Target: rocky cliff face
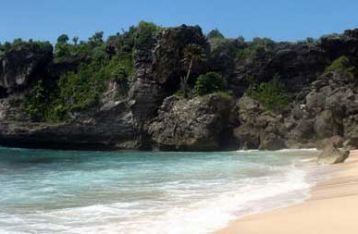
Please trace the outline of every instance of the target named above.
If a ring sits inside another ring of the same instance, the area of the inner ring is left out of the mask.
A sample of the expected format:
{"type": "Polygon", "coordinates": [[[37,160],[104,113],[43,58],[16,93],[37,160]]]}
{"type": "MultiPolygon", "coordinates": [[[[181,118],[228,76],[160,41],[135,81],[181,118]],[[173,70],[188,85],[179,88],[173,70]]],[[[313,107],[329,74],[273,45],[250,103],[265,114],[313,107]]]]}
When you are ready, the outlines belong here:
{"type": "Polygon", "coordinates": [[[281,43],[273,46],[275,47],[269,52],[256,55],[252,61],[243,61],[238,64],[236,81],[241,81],[243,86],[245,85],[246,77],[251,77],[260,82],[271,80],[274,76],[279,77],[281,81],[285,83],[289,90],[295,92],[301,90],[311,82],[316,79],[318,75],[322,73],[324,69],[330,62],[327,52],[317,45],[307,44],[299,44],[281,43]]]}
{"type": "MultiPolygon", "coordinates": [[[[206,49],[208,48],[206,40],[199,27],[190,27],[183,25],[183,26],[162,31],[156,41],[148,48],[137,48],[135,61],[136,67],[135,81],[130,93],[130,102],[139,136],[141,136],[142,147],[146,148],[150,148],[149,141],[146,128],[151,119],[157,115],[158,109],[163,102],[164,98],[174,93],[178,88],[180,84],[180,78],[185,72],[182,65],[183,51],[186,46],[190,44],[196,44],[206,49]]],[[[194,67],[194,73],[197,73],[200,68],[194,67]]]]}
{"type": "Polygon", "coordinates": [[[307,94],[303,100],[295,102],[291,104],[292,108],[285,112],[279,113],[275,113],[264,109],[261,104],[249,97],[245,96],[240,99],[238,103],[239,109],[239,116],[241,125],[235,131],[235,135],[241,146],[249,148],[272,149],[307,147],[314,147],[318,145],[320,141],[333,136],[341,136],[347,139],[347,144],[357,148],[356,133],[358,102],[358,97],[356,89],[357,85],[356,81],[335,73],[330,73],[320,77],[307,88],[307,94]]]}
{"type": "Polygon", "coordinates": [[[115,149],[133,149],[137,148],[139,144],[137,140],[133,117],[126,102],[121,102],[110,108],[69,123],[60,123],[56,124],[25,122],[3,121],[0,124],[1,133],[0,138],[1,144],[9,146],[24,147],[67,149],[102,149],[106,150],[115,149]]]}
{"type": "MultiPolygon", "coordinates": [[[[135,82],[132,88],[132,92],[130,96],[133,102],[133,110],[136,116],[147,121],[149,116],[154,116],[164,98],[174,93],[179,88],[181,76],[186,72],[182,64],[182,60],[185,47],[190,44],[196,44],[208,51],[208,45],[206,40],[199,27],[191,27],[183,25],[182,27],[167,29],[162,31],[156,42],[152,44],[150,48],[140,48],[136,50],[136,69],[135,82]]],[[[205,68],[194,65],[193,72],[194,76],[201,73],[205,68]]]]}
{"type": "Polygon", "coordinates": [[[51,62],[53,57],[52,53],[53,49],[50,44],[44,44],[43,46],[39,46],[34,44],[29,43],[20,45],[0,55],[0,96],[4,97],[8,94],[15,92],[15,91],[24,89],[28,87],[29,83],[34,82],[41,79],[46,75],[48,66],[51,62]]]}
{"type": "MultiPolygon", "coordinates": [[[[296,147],[315,147],[324,139],[334,136],[343,136],[346,145],[358,147],[358,77],[353,77],[341,71],[327,71],[327,67],[340,56],[346,56],[354,67],[358,67],[358,30],[350,30],[341,35],[326,37],[316,42],[288,43],[270,43],[270,49],[257,49],[251,57],[237,59],[233,50],[243,51],[249,47],[243,43],[233,40],[218,43],[212,48],[199,27],[183,26],[165,29],[143,46],[136,47],[134,51],[135,67],[129,95],[118,100],[114,95],[103,95],[100,106],[81,112],[66,122],[58,123],[33,122],[26,112],[24,105],[24,96],[29,94],[31,85],[40,80],[46,81],[58,78],[67,69],[59,64],[54,64],[52,47],[27,44],[0,54],[0,145],[51,148],[151,149],[170,150],[216,150],[237,148],[273,150],[296,147]],[[200,97],[192,96],[187,99],[174,94],[180,89],[180,79],[187,71],[183,64],[184,49],[190,44],[196,44],[203,49],[206,59],[194,65],[189,86],[193,86],[196,77],[208,71],[217,71],[225,77],[227,89],[235,95],[215,93],[200,97]],[[251,97],[247,91],[252,82],[260,84],[276,78],[286,87],[290,102],[287,107],[277,110],[270,110],[257,100],[251,97]]],[[[68,64],[74,71],[77,65],[68,64]]]]}

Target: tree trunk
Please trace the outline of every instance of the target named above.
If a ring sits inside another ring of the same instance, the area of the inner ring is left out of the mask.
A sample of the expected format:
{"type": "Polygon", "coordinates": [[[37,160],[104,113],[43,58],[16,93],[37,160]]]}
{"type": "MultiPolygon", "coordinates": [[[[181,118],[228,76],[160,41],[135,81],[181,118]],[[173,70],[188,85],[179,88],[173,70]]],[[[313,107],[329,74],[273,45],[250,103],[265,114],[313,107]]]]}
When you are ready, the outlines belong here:
{"type": "Polygon", "coordinates": [[[187,98],[188,97],[187,90],[187,84],[191,74],[193,63],[193,59],[191,59],[189,65],[188,70],[186,75],[182,80],[182,86],[184,98],[187,98]]]}

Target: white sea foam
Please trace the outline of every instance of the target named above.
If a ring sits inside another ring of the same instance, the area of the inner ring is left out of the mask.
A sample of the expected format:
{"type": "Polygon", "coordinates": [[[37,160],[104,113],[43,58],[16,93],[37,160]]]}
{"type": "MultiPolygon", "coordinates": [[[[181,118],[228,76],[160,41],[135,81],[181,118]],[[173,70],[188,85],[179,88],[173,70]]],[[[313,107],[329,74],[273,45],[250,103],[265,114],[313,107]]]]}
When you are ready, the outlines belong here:
{"type": "Polygon", "coordinates": [[[302,152],[300,153],[305,152],[317,152],[317,149],[315,148],[303,148],[299,149],[283,149],[276,151],[279,152],[302,152]]]}
{"type": "Polygon", "coordinates": [[[128,233],[171,233],[175,234],[188,233],[207,233],[223,227],[231,220],[246,215],[251,214],[289,205],[298,202],[303,201],[308,195],[309,184],[305,182],[305,172],[300,170],[297,170],[285,173],[282,178],[275,178],[269,177],[263,178],[258,181],[247,181],[248,184],[244,185],[238,189],[233,189],[233,191],[222,194],[218,197],[195,203],[187,207],[180,207],[169,210],[166,214],[159,218],[155,218],[149,221],[148,225],[138,226],[126,227],[125,228],[128,233]]]}
{"type": "MultiPolygon", "coordinates": [[[[275,151],[265,151],[268,152],[299,152],[315,152],[318,150],[315,148],[292,148],[290,149],[282,149],[275,151]]],[[[245,153],[260,152],[266,152],[262,150],[250,149],[252,150],[236,150],[235,152],[241,153],[245,153]]]]}
{"type": "Polygon", "coordinates": [[[11,218],[10,223],[27,223],[26,228],[31,234],[31,230],[36,230],[40,233],[98,233],[129,233],[162,234],[170,233],[174,234],[195,233],[207,233],[216,230],[225,226],[229,221],[245,215],[261,212],[303,201],[308,195],[308,190],[311,185],[307,183],[305,179],[306,174],[305,170],[291,169],[283,173],[274,177],[263,177],[259,179],[246,179],[237,184],[237,188],[233,187],[232,191],[221,194],[217,197],[210,198],[195,202],[188,201],[186,205],[180,204],[176,207],[171,204],[163,214],[159,216],[155,215],[155,206],[150,212],[146,211],[142,215],[140,210],[136,209],[131,209],[137,204],[129,203],[118,203],[105,205],[101,204],[78,208],[68,208],[55,211],[32,214],[26,216],[22,219],[16,216],[11,218]],[[132,217],[132,219],[125,220],[125,217],[132,217]]]}

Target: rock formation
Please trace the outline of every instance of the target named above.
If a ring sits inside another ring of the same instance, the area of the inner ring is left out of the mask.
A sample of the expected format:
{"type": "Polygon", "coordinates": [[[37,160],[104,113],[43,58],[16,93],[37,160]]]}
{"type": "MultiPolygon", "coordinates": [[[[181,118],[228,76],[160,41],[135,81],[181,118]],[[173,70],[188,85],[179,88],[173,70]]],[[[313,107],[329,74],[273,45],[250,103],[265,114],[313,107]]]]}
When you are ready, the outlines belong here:
{"type": "Polygon", "coordinates": [[[216,94],[212,94],[204,97],[198,97],[188,101],[174,96],[169,97],[165,99],[159,111],[158,115],[149,126],[149,133],[153,141],[154,147],[163,150],[215,150],[221,148],[230,142],[230,122],[234,103],[232,98],[216,94]]]}

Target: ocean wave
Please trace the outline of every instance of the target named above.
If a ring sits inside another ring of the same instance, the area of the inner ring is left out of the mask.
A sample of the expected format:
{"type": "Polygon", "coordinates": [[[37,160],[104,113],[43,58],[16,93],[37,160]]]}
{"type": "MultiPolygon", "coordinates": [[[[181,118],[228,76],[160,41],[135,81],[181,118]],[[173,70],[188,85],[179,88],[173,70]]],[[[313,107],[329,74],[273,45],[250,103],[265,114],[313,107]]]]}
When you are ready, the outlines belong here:
{"type": "Polygon", "coordinates": [[[139,159],[114,157],[103,158],[100,154],[94,163],[83,162],[75,164],[53,164],[49,165],[33,164],[29,170],[18,170],[16,174],[0,174],[0,180],[7,189],[0,193],[5,199],[0,202],[0,233],[12,234],[33,233],[57,233],[66,234],[83,233],[90,234],[98,233],[155,234],[208,233],[224,227],[230,221],[243,216],[283,207],[303,201],[309,196],[309,189],[317,181],[308,176],[309,170],[305,167],[307,158],[299,156],[287,157],[286,153],[268,152],[255,152],[244,153],[237,157],[236,153],[217,153],[209,155],[191,154],[183,159],[183,153],[160,160],[153,154],[153,160],[146,158],[145,162],[139,159]]]}

